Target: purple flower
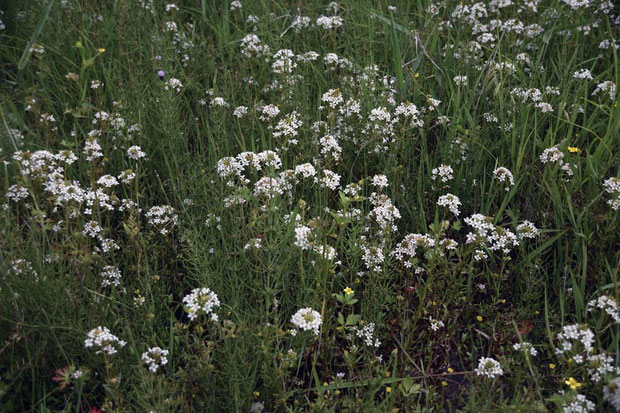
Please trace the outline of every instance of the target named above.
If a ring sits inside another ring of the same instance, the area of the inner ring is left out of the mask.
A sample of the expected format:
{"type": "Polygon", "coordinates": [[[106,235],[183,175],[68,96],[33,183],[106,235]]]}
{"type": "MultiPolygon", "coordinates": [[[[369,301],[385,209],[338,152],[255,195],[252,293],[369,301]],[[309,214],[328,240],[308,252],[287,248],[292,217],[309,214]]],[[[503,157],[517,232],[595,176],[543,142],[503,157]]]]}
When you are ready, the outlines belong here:
{"type": "Polygon", "coordinates": [[[157,61],[159,61],[163,58],[159,55],[158,55],[154,57],[156,58],[154,59],[157,61]]]}
{"type": "Polygon", "coordinates": [[[165,72],[163,70],[159,70],[157,73],[158,77],[162,80],[163,80],[165,76],[165,72]]]}

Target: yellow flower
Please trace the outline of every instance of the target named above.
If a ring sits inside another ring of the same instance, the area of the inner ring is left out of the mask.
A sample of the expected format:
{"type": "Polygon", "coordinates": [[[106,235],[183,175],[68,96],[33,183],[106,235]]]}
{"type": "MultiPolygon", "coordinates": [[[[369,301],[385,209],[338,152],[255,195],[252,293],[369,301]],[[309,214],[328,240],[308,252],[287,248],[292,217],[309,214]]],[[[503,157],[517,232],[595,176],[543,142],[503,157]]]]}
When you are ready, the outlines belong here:
{"type": "Polygon", "coordinates": [[[392,388],[388,386],[386,389],[387,394],[388,393],[391,393],[392,389],[392,388]]]}
{"type": "Polygon", "coordinates": [[[347,286],[344,290],[343,290],[346,295],[350,295],[355,293],[354,292],[351,288],[347,286]]]}
{"type": "Polygon", "coordinates": [[[553,370],[554,368],[555,370],[556,365],[554,363],[550,363],[549,366],[549,368],[553,370]]]}
{"type": "Polygon", "coordinates": [[[450,373],[453,373],[454,371],[454,369],[450,367],[446,370],[450,373]]]}
{"type": "Polygon", "coordinates": [[[418,78],[419,77],[419,73],[417,71],[414,75],[415,78],[418,78]]]}
{"type": "Polygon", "coordinates": [[[481,322],[483,321],[483,317],[479,315],[476,317],[477,321],[481,322]]]}
{"type": "Polygon", "coordinates": [[[258,391],[254,391],[253,394],[256,398],[257,397],[261,395],[260,394],[258,391]]]}
{"type": "Polygon", "coordinates": [[[104,53],[106,49],[104,48],[99,48],[98,51],[100,53],[104,53]]]}
{"type": "Polygon", "coordinates": [[[577,147],[567,147],[568,151],[572,153],[576,153],[580,152],[580,149],[577,147]]]}
{"type": "Polygon", "coordinates": [[[582,384],[580,383],[572,377],[569,377],[569,379],[565,381],[565,384],[569,386],[572,390],[576,390],[578,388],[582,386],[582,384]]]}
{"type": "Polygon", "coordinates": [[[442,386],[447,386],[448,383],[445,381],[443,381],[441,382],[442,386]]]}

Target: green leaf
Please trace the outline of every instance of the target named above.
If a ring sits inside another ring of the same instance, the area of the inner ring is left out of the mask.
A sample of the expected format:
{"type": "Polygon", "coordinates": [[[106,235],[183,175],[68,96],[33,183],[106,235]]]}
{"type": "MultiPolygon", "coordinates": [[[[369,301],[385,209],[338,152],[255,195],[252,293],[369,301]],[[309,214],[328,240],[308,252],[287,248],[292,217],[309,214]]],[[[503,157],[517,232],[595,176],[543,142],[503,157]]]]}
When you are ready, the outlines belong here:
{"type": "Polygon", "coordinates": [[[44,26],[48,19],[51,8],[55,0],[49,0],[44,10],[40,20],[31,36],[29,41],[24,50],[18,64],[18,70],[22,70],[28,62],[31,56],[31,48],[39,36],[44,26]]]}

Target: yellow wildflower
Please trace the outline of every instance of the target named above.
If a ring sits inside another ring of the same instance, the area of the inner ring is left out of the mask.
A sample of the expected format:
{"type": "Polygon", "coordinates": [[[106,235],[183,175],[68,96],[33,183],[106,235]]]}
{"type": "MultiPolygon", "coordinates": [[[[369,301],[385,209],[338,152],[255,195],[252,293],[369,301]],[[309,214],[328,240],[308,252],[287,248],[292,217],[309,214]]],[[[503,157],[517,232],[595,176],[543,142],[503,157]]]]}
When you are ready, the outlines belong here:
{"type": "Polygon", "coordinates": [[[582,384],[580,383],[572,377],[569,377],[569,379],[565,381],[565,384],[569,386],[572,390],[576,390],[578,388],[582,386],[582,384]]]}

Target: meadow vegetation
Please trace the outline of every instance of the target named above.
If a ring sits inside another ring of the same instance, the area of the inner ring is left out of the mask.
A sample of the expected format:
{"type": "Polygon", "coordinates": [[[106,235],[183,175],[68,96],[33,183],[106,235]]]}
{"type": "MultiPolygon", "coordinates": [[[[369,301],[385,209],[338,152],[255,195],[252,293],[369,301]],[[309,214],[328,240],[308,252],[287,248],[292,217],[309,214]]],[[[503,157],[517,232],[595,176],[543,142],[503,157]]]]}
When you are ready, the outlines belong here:
{"type": "Polygon", "coordinates": [[[415,412],[585,412],[620,411],[620,169],[620,110],[618,106],[620,10],[609,0],[391,0],[303,1],[7,0],[0,7],[0,411],[4,412],[415,412]]]}

